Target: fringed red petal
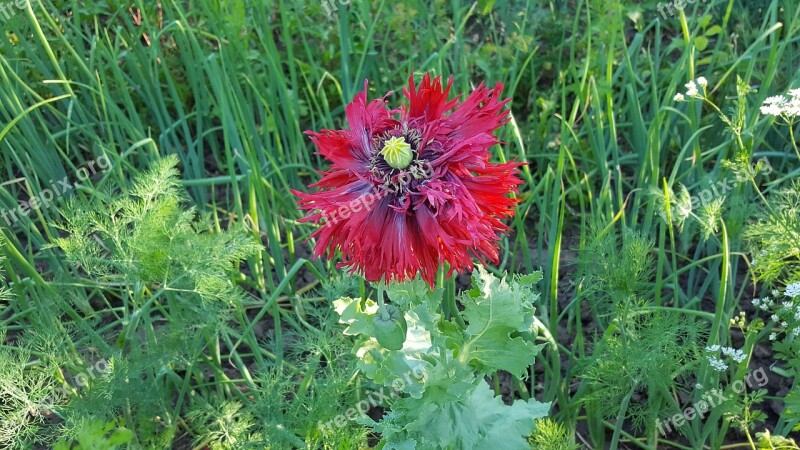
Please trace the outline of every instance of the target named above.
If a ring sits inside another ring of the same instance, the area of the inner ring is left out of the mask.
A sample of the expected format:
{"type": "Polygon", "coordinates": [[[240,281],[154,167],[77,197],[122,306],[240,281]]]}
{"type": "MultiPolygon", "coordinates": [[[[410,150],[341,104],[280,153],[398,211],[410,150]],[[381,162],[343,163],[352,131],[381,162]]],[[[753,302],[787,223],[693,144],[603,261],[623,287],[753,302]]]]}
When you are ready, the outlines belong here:
{"type": "Polygon", "coordinates": [[[453,77],[443,86],[440,78],[425,74],[418,86],[411,77],[404,92],[409,105],[398,109],[387,109],[385,98],[367,102],[367,84],[346,108],[348,130],[307,131],[321,156],[331,162],[331,166],[313,186],[317,191],[310,193],[294,192],[300,208],[309,214],[301,221],[317,223],[320,227],[310,236],[317,240],[313,256],[341,254],[340,266],[362,275],[369,281],[404,281],[419,275],[433,287],[438,269],[446,262],[451,272],[472,270],[474,260],[498,262],[499,256],[498,239],[510,229],[501,220],[513,217],[518,200],[515,196],[522,181],[517,177],[521,163],[492,164],[488,148],[499,143],[493,132],[509,120],[508,99],[501,100],[502,84],[489,89],[481,83],[463,102],[448,99],[453,77]],[[386,165],[380,153],[382,143],[390,137],[402,137],[413,144],[416,166],[398,169],[386,165]]]}

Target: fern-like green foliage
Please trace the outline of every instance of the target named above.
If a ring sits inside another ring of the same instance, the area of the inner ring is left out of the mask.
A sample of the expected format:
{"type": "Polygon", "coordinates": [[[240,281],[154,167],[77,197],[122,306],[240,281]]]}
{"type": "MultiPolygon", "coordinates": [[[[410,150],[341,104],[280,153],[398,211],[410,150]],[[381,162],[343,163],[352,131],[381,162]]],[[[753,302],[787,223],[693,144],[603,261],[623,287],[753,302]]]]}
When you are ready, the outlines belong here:
{"type": "Polygon", "coordinates": [[[567,427],[549,418],[536,420],[536,429],[531,435],[529,439],[532,449],[539,450],[577,450],[581,447],[574,443],[574,438],[567,428],[567,427]]]}
{"type": "Polygon", "coordinates": [[[252,415],[245,411],[243,405],[237,401],[207,399],[197,395],[193,400],[191,407],[186,416],[187,420],[196,426],[195,446],[203,446],[208,445],[211,450],[226,450],[240,447],[247,442],[249,432],[254,425],[254,421],[252,415]]]}
{"type": "MultiPolygon", "coordinates": [[[[45,362],[37,361],[32,357],[29,347],[24,343],[19,343],[18,349],[0,348],[0,447],[11,449],[26,449],[33,445],[47,443],[57,434],[55,428],[48,426],[49,407],[53,404],[53,394],[58,391],[59,385],[56,375],[58,369],[45,362]]],[[[5,335],[0,333],[0,342],[5,342],[5,335]]]]}
{"type": "Polygon", "coordinates": [[[207,220],[196,221],[197,215],[193,208],[185,209],[181,206],[187,197],[180,186],[177,168],[178,159],[173,155],[156,161],[150,170],[134,178],[131,188],[125,194],[111,188],[97,195],[88,203],[73,202],[63,214],[65,222],[59,226],[69,235],[55,240],[55,245],[63,250],[68,261],[97,281],[130,285],[140,282],[150,286],[167,288],[185,293],[194,293],[199,300],[218,300],[229,303],[237,302],[241,292],[232,285],[228,276],[234,264],[254,254],[260,245],[242,232],[210,232],[207,220]]]}
{"type": "Polygon", "coordinates": [[[579,260],[579,272],[583,280],[582,298],[586,299],[595,311],[603,317],[608,317],[628,308],[630,303],[638,303],[640,299],[649,297],[650,282],[654,273],[651,254],[652,244],[641,234],[629,229],[624,229],[620,236],[612,230],[603,231],[599,226],[593,226],[590,232],[589,243],[579,260]]]}
{"type": "MultiPolygon", "coordinates": [[[[63,251],[68,261],[91,283],[102,287],[107,304],[124,305],[117,319],[121,326],[104,337],[110,342],[100,356],[108,361],[109,370],[97,377],[66,404],[58,407],[67,435],[77,438],[86,426],[84,419],[89,416],[110,424],[124,416],[129,427],[135,431],[134,442],[144,448],[168,448],[174,440],[178,418],[173,416],[176,384],[183,385],[186,371],[192,371],[192,380],[203,380],[203,371],[207,369],[207,346],[229,330],[232,315],[238,310],[242,314],[243,290],[232,281],[239,262],[257,253],[261,245],[243,231],[221,231],[213,228],[209,219],[184,206],[186,196],[179,182],[176,157],[170,156],[155,162],[149,170],[133,178],[131,186],[110,187],[86,201],[73,201],[62,213],[64,235],[54,240],[53,246],[63,251]]],[[[83,299],[81,310],[92,315],[91,304],[83,299]]]]}
{"type": "MultiPolygon", "coordinates": [[[[62,228],[66,234],[54,243],[80,271],[82,276],[125,299],[129,308],[122,322],[124,328],[116,337],[116,350],[106,355],[109,368],[65,403],[57,405],[57,412],[64,420],[64,447],[91,437],[117,442],[117,431],[97,428],[126,417],[128,426],[135,431],[134,445],[143,448],[169,448],[175,437],[177,418],[171,416],[175,393],[170,387],[184,382],[184,372],[192,370],[192,380],[207,380],[202,361],[205,345],[219,333],[227,333],[232,312],[241,307],[242,291],[232,283],[230,274],[237,262],[255,253],[260,245],[242,232],[221,232],[206,229],[208,221],[182,206],[185,196],[178,183],[177,158],[171,157],[157,162],[150,170],[134,179],[131,189],[108,189],[88,202],[72,203],[65,213],[62,228]],[[87,416],[97,418],[98,423],[86,423],[87,416]]],[[[196,438],[194,443],[216,449],[251,448],[293,448],[308,440],[324,448],[336,448],[343,441],[348,448],[366,445],[366,429],[354,422],[330,435],[323,435],[317,423],[356,402],[355,390],[350,384],[355,367],[339,332],[329,327],[324,335],[293,336],[295,353],[286,354],[287,363],[255,378],[250,402],[201,389],[191,392],[185,418],[196,438]],[[331,336],[338,336],[338,344],[332,344],[331,336]]],[[[91,313],[91,305],[83,299],[81,310],[91,313]]]]}
{"type": "Polygon", "coordinates": [[[756,433],[757,443],[756,441],[757,449],[772,450],[800,450],[800,446],[793,439],[771,434],[768,429],[763,432],[756,433]]]}
{"type": "Polygon", "coordinates": [[[216,450],[249,449],[253,450],[295,448],[345,449],[367,448],[367,428],[349,419],[344,425],[326,427],[320,425],[355,406],[359,400],[359,389],[352,382],[356,367],[356,358],[349,353],[350,342],[337,329],[324,322],[320,335],[312,331],[294,336],[293,351],[286,355],[287,362],[255,377],[255,388],[249,391],[247,402],[229,400],[215,395],[194,394],[186,418],[195,436],[195,445],[203,445],[216,450]]]}
{"type": "MultiPolygon", "coordinates": [[[[48,416],[59,386],[57,375],[58,367],[54,365],[52,359],[46,360],[34,357],[33,352],[54,355],[58,354],[53,345],[52,333],[24,333],[16,338],[13,346],[5,347],[7,338],[4,325],[0,321],[0,448],[15,449],[29,448],[34,445],[49,442],[56,434],[55,428],[49,426],[48,416]]],[[[0,285],[0,308],[13,299],[11,291],[0,285]]],[[[4,237],[0,232],[0,249],[4,244],[4,237]]],[[[0,267],[4,259],[0,254],[0,267]]],[[[4,312],[6,308],[1,308],[0,315],[4,312]]],[[[0,268],[0,279],[4,274],[0,268]]]]}
{"type": "Polygon", "coordinates": [[[70,439],[62,439],[54,445],[54,450],[117,450],[123,448],[131,441],[133,434],[130,430],[124,427],[122,422],[105,422],[97,420],[86,420],[86,423],[82,426],[78,432],[75,440],[77,443],[70,439]]]}
{"type": "Polygon", "coordinates": [[[690,386],[684,386],[688,380],[682,378],[682,374],[686,368],[696,364],[703,356],[697,343],[705,340],[705,332],[701,324],[690,317],[683,316],[678,312],[638,312],[633,313],[625,320],[620,320],[610,327],[594,348],[591,356],[580,362],[582,377],[588,384],[587,394],[582,400],[590,411],[611,418],[623,414],[642,430],[654,422],[658,413],[669,406],[670,390],[674,385],[689,392],[690,386]],[[636,393],[640,401],[632,400],[627,410],[621,407],[626,397],[632,397],[636,393]]]}
{"type": "Polygon", "coordinates": [[[759,279],[771,284],[779,283],[784,285],[794,282],[800,282],[800,181],[794,179],[789,186],[769,196],[768,203],[755,222],[750,224],[746,229],[744,235],[753,256],[752,269],[759,279]]]}
{"type": "Polygon", "coordinates": [[[366,446],[367,428],[354,421],[347,421],[343,426],[319,427],[323,423],[355,406],[364,395],[353,382],[353,376],[356,371],[356,357],[349,352],[351,343],[341,332],[340,327],[323,330],[323,337],[312,334],[297,337],[294,355],[289,356],[306,372],[302,383],[298,383],[297,374],[284,365],[258,377],[255,399],[250,410],[261,426],[258,432],[260,448],[285,448],[306,446],[313,448],[362,448],[366,446]],[[293,402],[285,402],[290,397],[293,402]]]}
{"type": "Polygon", "coordinates": [[[800,385],[795,384],[790,392],[786,396],[784,399],[784,409],[781,414],[781,418],[791,425],[792,423],[792,430],[796,432],[800,431],[800,385]]]}
{"type": "MultiPolygon", "coordinates": [[[[89,426],[86,422],[86,418],[95,418],[106,423],[115,422],[128,411],[132,412],[128,426],[139,435],[139,443],[148,447],[156,447],[169,446],[174,437],[173,430],[156,420],[157,415],[169,419],[169,410],[172,406],[171,394],[164,384],[156,381],[157,371],[166,372],[171,366],[178,370],[181,361],[170,354],[160,355],[156,352],[136,351],[126,356],[116,356],[108,359],[106,371],[92,378],[87,386],[82,387],[70,401],[58,408],[58,412],[65,419],[64,427],[66,434],[77,439],[81,432],[89,426]]],[[[168,350],[169,345],[163,347],[168,350]]]]}

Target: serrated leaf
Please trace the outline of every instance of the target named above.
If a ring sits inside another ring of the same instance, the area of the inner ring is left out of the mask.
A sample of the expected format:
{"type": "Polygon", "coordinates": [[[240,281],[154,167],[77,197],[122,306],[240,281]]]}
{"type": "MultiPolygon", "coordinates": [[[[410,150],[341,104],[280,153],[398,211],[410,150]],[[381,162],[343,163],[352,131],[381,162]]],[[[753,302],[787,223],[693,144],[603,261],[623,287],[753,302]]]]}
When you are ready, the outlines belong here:
{"type": "Polygon", "coordinates": [[[800,420],[800,387],[796,386],[788,393],[784,399],[784,408],[783,416],[788,420],[800,420]]]}
{"type": "Polygon", "coordinates": [[[518,283],[532,285],[536,284],[543,279],[543,275],[541,271],[537,271],[529,274],[521,275],[517,279],[518,283]]]}
{"type": "MultiPolygon", "coordinates": [[[[479,367],[486,367],[489,371],[500,370],[505,370],[519,377],[523,377],[527,368],[534,363],[534,359],[544,346],[544,344],[536,345],[526,341],[522,337],[517,337],[509,341],[508,337],[496,336],[496,342],[505,339],[506,343],[504,348],[500,348],[488,346],[483,347],[475,345],[469,349],[469,361],[474,365],[479,363],[479,367]]],[[[483,337],[489,342],[488,336],[483,337]]]]}
{"type": "MultiPolygon", "coordinates": [[[[533,320],[534,309],[530,301],[531,293],[520,285],[519,281],[514,280],[509,283],[480,268],[473,276],[476,287],[481,293],[481,298],[474,298],[470,295],[464,300],[465,308],[463,314],[464,318],[469,324],[465,332],[466,336],[459,342],[456,337],[456,342],[461,347],[458,358],[463,362],[472,364],[486,372],[497,370],[506,370],[520,377],[533,361],[540,348],[520,337],[511,337],[512,333],[528,330],[533,320]]],[[[536,275],[531,273],[525,281],[536,281],[536,275]]]]}
{"type": "MultiPolygon", "coordinates": [[[[365,339],[356,344],[355,352],[359,359],[358,365],[360,369],[368,378],[381,385],[390,386],[399,379],[403,381],[402,391],[410,395],[419,397],[424,389],[423,381],[419,378],[430,370],[431,363],[425,360],[438,358],[438,352],[432,351],[433,344],[431,335],[427,327],[422,324],[415,308],[414,309],[405,314],[408,328],[405,342],[402,349],[395,351],[386,349],[381,346],[372,338],[365,339]]],[[[340,309],[344,303],[334,303],[340,309]]],[[[347,314],[347,307],[342,311],[347,314]]]]}
{"type": "Polygon", "coordinates": [[[386,291],[393,304],[397,305],[403,309],[409,309],[411,306],[418,305],[428,302],[440,302],[442,297],[443,289],[438,287],[432,290],[426,282],[418,278],[413,280],[400,283],[391,283],[387,286],[386,291]]]}
{"type": "Polygon", "coordinates": [[[372,336],[375,334],[374,325],[372,319],[378,308],[376,303],[368,298],[363,309],[360,300],[347,297],[343,297],[333,302],[334,310],[340,315],[340,322],[348,325],[344,332],[345,335],[359,335],[372,336]]]}
{"type": "MultiPolygon", "coordinates": [[[[481,380],[476,384],[468,384],[469,390],[460,394],[461,400],[446,402],[436,401],[428,395],[421,399],[400,399],[395,406],[402,411],[408,411],[405,417],[413,417],[412,421],[404,427],[400,428],[390,425],[396,417],[387,416],[388,428],[381,430],[387,438],[387,447],[413,439],[418,443],[417,449],[471,448],[479,449],[488,448],[503,450],[530,449],[527,439],[534,427],[534,419],[546,416],[549,410],[549,404],[542,404],[532,399],[528,401],[517,400],[511,405],[504,404],[501,397],[495,397],[488,385],[481,380]]],[[[440,397],[446,393],[437,393],[440,397]]]]}
{"type": "Polygon", "coordinates": [[[495,450],[507,450],[530,448],[526,438],[532,432],[534,427],[531,423],[534,419],[546,417],[550,407],[550,403],[541,403],[532,398],[527,401],[517,400],[510,405],[505,405],[500,396],[494,396],[488,386],[484,385],[484,389],[479,388],[475,390],[472,400],[473,404],[477,406],[476,410],[478,419],[482,423],[488,423],[493,424],[487,430],[482,439],[475,448],[491,448],[495,450]]]}

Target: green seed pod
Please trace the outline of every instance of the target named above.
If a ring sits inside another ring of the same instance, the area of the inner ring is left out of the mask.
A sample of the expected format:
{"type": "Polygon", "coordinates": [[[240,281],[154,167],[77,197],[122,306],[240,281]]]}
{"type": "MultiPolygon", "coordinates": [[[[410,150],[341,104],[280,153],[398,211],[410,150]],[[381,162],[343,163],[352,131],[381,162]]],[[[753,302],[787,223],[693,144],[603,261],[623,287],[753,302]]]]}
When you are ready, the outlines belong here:
{"type": "Polygon", "coordinates": [[[373,322],[375,330],[375,337],[380,345],[389,350],[401,350],[406,339],[407,325],[403,312],[397,306],[391,305],[382,305],[379,309],[377,313],[373,318],[373,322]]]}

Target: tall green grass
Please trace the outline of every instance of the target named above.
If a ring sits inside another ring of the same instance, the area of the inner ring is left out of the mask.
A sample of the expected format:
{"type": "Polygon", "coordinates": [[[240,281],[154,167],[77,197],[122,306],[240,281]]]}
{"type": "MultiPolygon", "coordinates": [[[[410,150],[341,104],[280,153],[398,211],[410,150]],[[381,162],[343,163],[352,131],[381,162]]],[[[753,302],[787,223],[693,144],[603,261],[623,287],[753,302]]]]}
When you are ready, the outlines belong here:
{"type": "MultiPolygon", "coordinates": [[[[467,93],[479,82],[503,82],[512,101],[512,121],[500,134],[505,145],[494,149],[497,160],[527,161],[513,235],[503,240],[503,257],[495,272],[544,269],[543,296],[536,308],[553,345],[543,352],[543,371],[529,378],[527,389],[542,400],[554,402],[555,421],[588,432],[584,438],[597,448],[622,442],[648,449],[663,445],[656,433],[634,437],[624,411],[607,421],[586,398],[596,387],[585,379],[580,362],[591,356],[602,335],[614,333],[614,324],[586,329],[586,323],[605,324],[585,292],[590,287],[576,263],[604,236],[618,236],[623,249],[630,228],[652,245],[653,275],[645,290],[653,308],[680,309],[706,322],[710,332],[702,345],[731,343],[729,321],[752,294],[740,235],[746,216],[726,212],[718,232],[706,239],[661,221],[653,192],[674,193],[683,185],[696,194],[707,180],[727,176],[722,163],[743,151],[710,108],[671,100],[686,82],[701,75],[710,80],[709,92],[719,105],[735,104],[737,77],[758,91],[749,96],[742,138],[747,158],[769,157],[779,177],[768,182],[766,193],[800,172],[792,154],[785,151],[786,133],[755,113],[764,98],[798,85],[800,5],[779,1],[748,3],[726,0],[699,2],[672,18],[660,18],[654,1],[637,4],[616,0],[464,2],[460,0],[352,1],[329,17],[318,1],[100,2],[32,1],[21,17],[5,23],[0,49],[0,208],[9,209],[65,177],[74,180],[77,169],[102,156],[109,157],[114,169],[79,185],[74,198],[105,198],[112,184],[127,190],[128,180],[166,154],[179,158],[182,182],[198,211],[209,214],[212,232],[242,226],[261,249],[243,263],[240,283],[250,295],[233,331],[201,344],[197,358],[222,373],[230,360],[237,368],[236,383],[261,390],[267,373],[289,373],[294,391],[327,385],[324,373],[297,362],[296,339],[309,333],[326,341],[337,334],[321,316],[330,313],[321,291],[338,272],[329,260],[309,260],[311,225],[301,223],[290,189],[304,190],[325,166],[302,131],[345,127],[343,108],[368,79],[372,98],[394,89],[393,102],[399,102],[408,77],[427,71],[454,77],[454,92],[467,93]],[[255,331],[264,327],[272,330],[266,341],[255,331]]],[[[17,299],[0,305],[0,323],[9,333],[37,329],[40,311],[56,302],[71,323],[118,310],[119,288],[85,279],[49,244],[62,232],[55,227],[72,194],[8,227],[3,223],[6,282],[17,299]],[[52,296],[64,288],[85,299],[112,299],[87,309],[52,296]]],[[[694,444],[721,445],[728,429],[693,424],[694,444]]],[[[227,387],[201,386],[197,391],[242,400],[227,387]]],[[[212,435],[179,421],[174,426],[183,434],[212,435]]],[[[663,391],[664,408],[675,406],[674,395],[663,391]]],[[[82,355],[86,343],[77,339],[73,356],[82,355]]],[[[332,397],[344,384],[330,381],[332,397]]],[[[297,442],[309,437],[293,429],[297,442]]],[[[741,198],[754,194],[744,185],[741,198]]],[[[174,404],[177,417],[186,404],[174,404]]]]}

